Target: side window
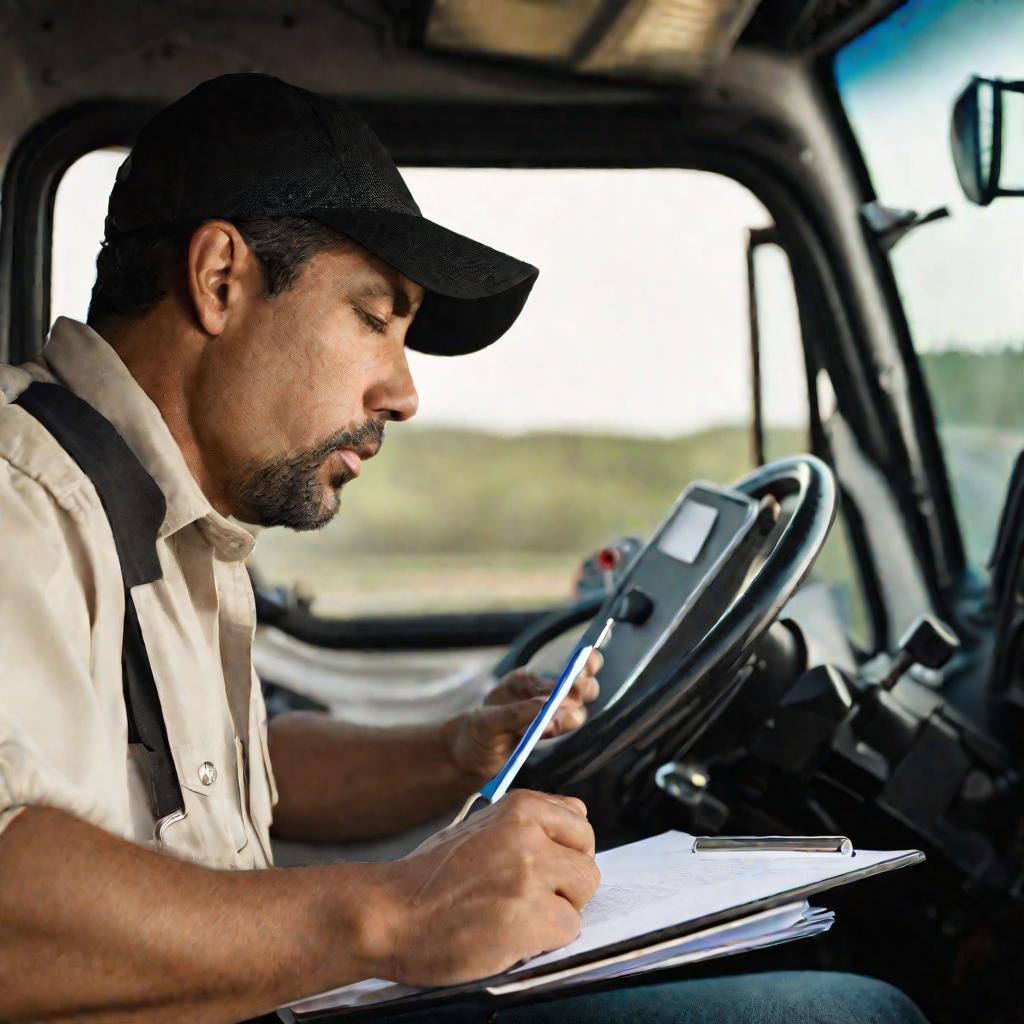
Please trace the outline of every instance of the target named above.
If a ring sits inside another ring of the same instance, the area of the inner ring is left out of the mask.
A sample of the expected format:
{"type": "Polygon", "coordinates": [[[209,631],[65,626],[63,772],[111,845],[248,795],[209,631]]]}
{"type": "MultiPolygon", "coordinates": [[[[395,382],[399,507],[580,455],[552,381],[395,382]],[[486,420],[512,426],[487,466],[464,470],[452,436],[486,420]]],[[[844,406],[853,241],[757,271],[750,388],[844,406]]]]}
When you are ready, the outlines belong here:
{"type": "Polygon", "coordinates": [[[95,275],[95,261],[103,234],[108,197],[118,168],[126,155],[126,150],[110,148],[88,153],[73,164],[60,181],[54,203],[51,275],[51,321],[62,315],[85,321],[95,275]]]}
{"type": "MultiPolygon", "coordinates": [[[[892,248],[889,257],[910,331],[929,391],[969,562],[979,567],[989,563],[1011,470],[1024,442],[1024,409],[1020,387],[1024,372],[1024,282],[1022,278],[1024,202],[1005,198],[983,207],[968,201],[958,184],[949,144],[950,112],[971,74],[1011,81],[1024,79],[1024,21],[1019,0],[991,0],[983,4],[948,4],[938,17],[936,5],[920,2],[899,8],[838,51],[835,64],[836,83],[879,200],[893,208],[911,207],[923,213],[945,206],[949,216],[914,231],[892,248]],[[906,59],[911,51],[928,59],[906,59]]],[[[1001,155],[1008,182],[1019,180],[1021,160],[1011,145],[1001,155]]],[[[1024,109],[1012,102],[1002,110],[1007,125],[1020,124],[1024,109]]]]}
{"type": "MultiPolygon", "coordinates": [[[[512,609],[559,603],[571,595],[581,559],[618,536],[647,537],[683,486],[697,478],[729,483],[752,468],[749,424],[751,396],[746,250],[749,229],[770,226],[770,215],[747,189],[717,174],[681,170],[408,169],[404,174],[427,215],[538,264],[542,273],[523,315],[506,337],[482,353],[452,360],[409,353],[420,396],[420,413],[410,424],[392,425],[381,452],[343,493],[341,513],[329,526],[312,534],[266,529],[258,539],[253,566],[266,584],[297,592],[317,613],[334,616],[512,609]]],[[[774,247],[759,280],[769,458],[807,447],[807,390],[793,288],[785,253],[774,247]]],[[[52,313],[85,319],[107,195],[123,153],[107,149],[82,158],[66,174],[56,196],[52,313]]]]}

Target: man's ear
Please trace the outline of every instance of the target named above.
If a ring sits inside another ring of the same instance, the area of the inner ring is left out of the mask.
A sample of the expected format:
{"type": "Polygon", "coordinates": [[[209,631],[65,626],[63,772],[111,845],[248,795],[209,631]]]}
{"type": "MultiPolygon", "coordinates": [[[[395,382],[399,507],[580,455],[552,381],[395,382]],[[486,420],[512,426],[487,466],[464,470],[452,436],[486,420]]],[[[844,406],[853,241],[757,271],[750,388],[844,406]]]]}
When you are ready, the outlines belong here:
{"type": "Polygon", "coordinates": [[[261,273],[254,256],[237,229],[229,221],[213,220],[202,223],[192,235],[189,245],[186,271],[187,287],[200,326],[209,335],[218,336],[226,327],[232,310],[252,292],[253,287],[261,287],[261,273]]]}

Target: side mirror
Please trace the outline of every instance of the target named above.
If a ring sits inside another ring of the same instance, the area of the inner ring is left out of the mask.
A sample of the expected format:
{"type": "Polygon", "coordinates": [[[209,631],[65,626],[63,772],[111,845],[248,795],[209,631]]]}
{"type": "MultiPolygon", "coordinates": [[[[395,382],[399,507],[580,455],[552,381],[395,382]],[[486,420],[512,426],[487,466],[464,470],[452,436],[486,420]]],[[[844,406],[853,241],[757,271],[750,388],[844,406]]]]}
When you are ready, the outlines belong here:
{"type": "Polygon", "coordinates": [[[983,206],[990,204],[998,196],[1024,196],[1024,82],[1011,82],[974,76],[954,102],[951,121],[951,146],[953,159],[962,190],[969,200],[983,206]]]}

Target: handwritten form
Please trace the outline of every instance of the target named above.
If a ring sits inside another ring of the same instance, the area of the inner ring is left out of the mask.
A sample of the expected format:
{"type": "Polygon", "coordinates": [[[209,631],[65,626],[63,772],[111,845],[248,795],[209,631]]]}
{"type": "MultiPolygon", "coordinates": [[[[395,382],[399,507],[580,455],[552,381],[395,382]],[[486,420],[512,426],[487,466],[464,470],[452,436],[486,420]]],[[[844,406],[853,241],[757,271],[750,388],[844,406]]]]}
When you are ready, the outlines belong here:
{"type": "MultiPolygon", "coordinates": [[[[832,925],[832,914],[812,908],[799,896],[799,890],[855,874],[914,856],[914,851],[859,851],[852,856],[835,853],[802,853],[789,851],[723,852],[693,852],[693,836],[679,832],[670,832],[597,855],[602,878],[598,891],[583,912],[583,928],[578,938],[567,946],[532,959],[484,986],[496,996],[537,987],[661,968],[819,934],[832,925]],[[794,893],[794,899],[782,906],[644,949],[602,957],[599,950],[784,893],[794,893]],[[582,954],[593,954],[586,965],[566,968],[563,961],[582,954]],[[538,978],[516,978],[522,972],[540,967],[551,968],[538,978]]],[[[294,1003],[289,1008],[297,1015],[397,1000],[423,991],[372,978],[294,1003]]]]}
{"type": "Polygon", "coordinates": [[[603,876],[600,888],[583,912],[583,928],[579,937],[570,945],[532,960],[516,970],[541,966],[620,942],[807,885],[850,874],[901,856],[908,851],[860,851],[851,857],[839,854],[757,851],[752,853],[692,852],[693,836],[679,832],[668,833],[599,854],[598,861],[603,876]]]}

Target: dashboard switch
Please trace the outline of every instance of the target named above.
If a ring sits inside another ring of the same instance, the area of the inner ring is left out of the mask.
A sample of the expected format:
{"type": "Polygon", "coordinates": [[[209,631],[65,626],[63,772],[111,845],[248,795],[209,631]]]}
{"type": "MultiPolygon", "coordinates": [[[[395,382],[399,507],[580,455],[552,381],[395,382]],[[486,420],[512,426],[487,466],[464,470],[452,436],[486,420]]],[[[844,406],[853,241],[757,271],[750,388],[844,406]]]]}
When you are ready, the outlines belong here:
{"type": "Polygon", "coordinates": [[[651,598],[639,588],[634,586],[625,591],[615,604],[612,614],[612,618],[619,622],[626,622],[639,626],[646,622],[650,617],[654,608],[654,604],[651,598]]]}

